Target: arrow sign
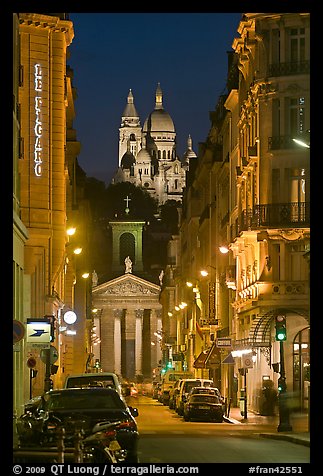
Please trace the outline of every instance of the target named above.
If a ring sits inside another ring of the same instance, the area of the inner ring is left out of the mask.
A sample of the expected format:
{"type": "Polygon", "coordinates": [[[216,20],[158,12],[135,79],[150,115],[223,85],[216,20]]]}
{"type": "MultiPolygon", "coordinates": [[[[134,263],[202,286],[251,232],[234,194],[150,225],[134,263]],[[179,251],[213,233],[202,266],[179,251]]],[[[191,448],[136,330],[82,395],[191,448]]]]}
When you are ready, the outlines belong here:
{"type": "Polygon", "coordinates": [[[50,332],[51,328],[50,323],[42,321],[34,321],[36,322],[31,321],[27,323],[27,343],[35,343],[37,344],[50,343],[50,332]]]}

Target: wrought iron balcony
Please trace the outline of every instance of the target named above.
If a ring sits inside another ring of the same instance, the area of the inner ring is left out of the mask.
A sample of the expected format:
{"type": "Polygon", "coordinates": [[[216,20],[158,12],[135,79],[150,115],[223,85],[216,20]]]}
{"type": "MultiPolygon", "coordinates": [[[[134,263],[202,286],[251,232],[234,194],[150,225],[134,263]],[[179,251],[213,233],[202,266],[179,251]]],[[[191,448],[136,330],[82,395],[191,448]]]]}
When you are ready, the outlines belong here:
{"type": "Polygon", "coordinates": [[[295,228],[299,227],[301,228],[310,226],[310,202],[293,202],[291,203],[265,204],[255,206],[253,210],[244,210],[240,216],[238,224],[238,232],[250,229],[261,228],[259,227],[274,228],[278,227],[285,228],[295,228]]]}
{"type": "Polygon", "coordinates": [[[296,136],[286,135],[279,135],[281,136],[276,136],[268,137],[268,150],[279,150],[294,149],[299,148],[299,145],[295,143],[296,142],[292,139],[296,136]]]}
{"type": "Polygon", "coordinates": [[[269,65],[269,76],[271,77],[286,76],[298,74],[310,74],[310,60],[305,61],[280,63],[269,65]]]}

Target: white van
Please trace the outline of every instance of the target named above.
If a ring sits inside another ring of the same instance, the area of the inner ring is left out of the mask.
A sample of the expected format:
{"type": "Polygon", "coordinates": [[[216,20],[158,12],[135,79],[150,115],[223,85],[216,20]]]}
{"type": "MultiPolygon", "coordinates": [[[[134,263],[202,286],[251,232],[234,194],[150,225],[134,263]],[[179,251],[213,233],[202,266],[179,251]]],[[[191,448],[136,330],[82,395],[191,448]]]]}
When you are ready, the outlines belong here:
{"type": "Polygon", "coordinates": [[[175,407],[176,412],[180,415],[183,415],[184,403],[186,402],[188,394],[193,387],[197,387],[201,386],[206,387],[215,387],[213,380],[200,378],[194,379],[183,379],[180,384],[179,392],[176,400],[175,407]]]}
{"type": "Polygon", "coordinates": [[[116,389],[122,397],[122,388],[118,377],[115,373],[105,372],[100,373],[91,373],[73,374],[68,376],[65,381],[64,388],[72,388],[97,387],[111,387],[116,389]]]}
{"type": "Polygon", "coordinates": [[[177,380],[185,378],[193,378],[193,375],[194,376],[192,372],[184,371],[177,371],[173,369],[170,369],[166,371],[166,372],[162,377],[161,383],[161,387],[160,402],[164,404],[164,405],[168,405],[170,392],[177,380]]]}

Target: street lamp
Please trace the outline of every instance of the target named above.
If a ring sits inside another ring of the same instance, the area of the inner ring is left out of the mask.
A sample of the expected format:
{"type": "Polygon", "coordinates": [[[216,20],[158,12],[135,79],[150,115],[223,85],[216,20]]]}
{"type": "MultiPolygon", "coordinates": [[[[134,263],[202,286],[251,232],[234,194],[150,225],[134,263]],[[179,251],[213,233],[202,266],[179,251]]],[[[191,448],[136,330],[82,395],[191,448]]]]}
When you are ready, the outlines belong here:
{"type": "Polygon", "coordinates": [[[219,247],[219,251],[223,254],[227,254],[230,250],[226,245],[222,245],[219,247]]]}
{"type": "MultiPolygon", "coordinates": [[[[205,277],[209,275],[208,271],[205,269],[204,269],[200,270],[200,272],[201,276],[205,277]]],[[[205,266],[213,269],[216,271],[216,268],[214,266],[210,265],[207,265],[205,266]]]]}
{"type": "MultiPolygon", "coordinates": [[[[292,139],[294,142],[302,147],[310,149],[310,141],[308,137],[308,140],[305,140],[299,136],[299,137],[294,138],[292,139]]],[[[309,128],[306,132],[308,135],[309,137],[310,132],[309,128]]]]}
{"type": "Polygon", "coordinates": [[[66,232],[68,236],[72,236],[74,235],[76,231],[76,227],[72,226],[69,226],[71,227],[67,228],[66,232]]]}

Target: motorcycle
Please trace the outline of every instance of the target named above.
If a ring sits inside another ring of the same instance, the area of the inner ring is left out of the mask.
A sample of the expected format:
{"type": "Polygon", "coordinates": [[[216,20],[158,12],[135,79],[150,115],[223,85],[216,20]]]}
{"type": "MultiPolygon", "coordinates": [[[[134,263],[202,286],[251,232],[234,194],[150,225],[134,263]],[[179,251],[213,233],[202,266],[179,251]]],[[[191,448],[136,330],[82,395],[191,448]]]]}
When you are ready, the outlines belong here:
{"type": "MultiPolygon", "coordinates": [[[[120,421],[114,422],[105,421],[96,423],[92,429],[90,434],[85,436],[85,428],[89,428],[89,420],[85,417],[83,418],[70,416],[63,421],[57,417],[40,410],[40,412],[36,415],[28,411],[21,417],[17,423],[17,430],[20,444],[19,445],[19,450],[32,450],[34,455],[34,451],[35,447],[42,449],[64,448],[63,452],[70,456],[74,455],[75,462],[92,463],[119,463],[125,460],[127,452],[121,448],[116,437],[116,427],[120,426],[120,421]]],[[[27,454],[26,458],[31,462],[27,454]]]]}
{"type": "Polygon", "coordinates": [[[102,462],[119,463],[125,461],[127,454],[126,450],[122,449],[116,438],[116,428],[120,425],[120,421],[111,423],[109,422],[100,422],[95,425],[92,430],[92,434],[82,440],[86,453],[91,455],[92,460],[87,462],[104,463],[102,462]]]}

